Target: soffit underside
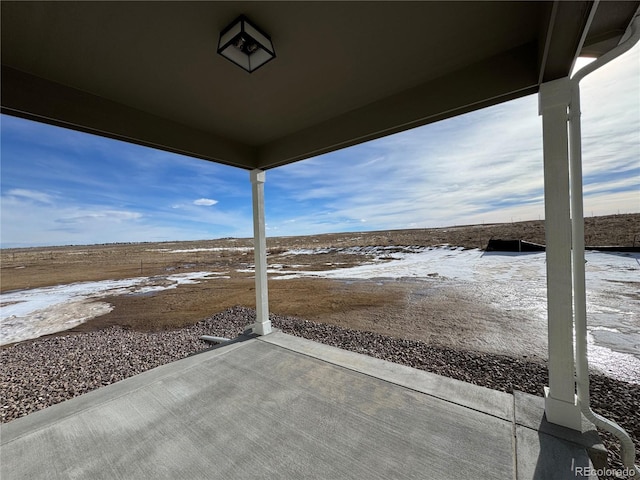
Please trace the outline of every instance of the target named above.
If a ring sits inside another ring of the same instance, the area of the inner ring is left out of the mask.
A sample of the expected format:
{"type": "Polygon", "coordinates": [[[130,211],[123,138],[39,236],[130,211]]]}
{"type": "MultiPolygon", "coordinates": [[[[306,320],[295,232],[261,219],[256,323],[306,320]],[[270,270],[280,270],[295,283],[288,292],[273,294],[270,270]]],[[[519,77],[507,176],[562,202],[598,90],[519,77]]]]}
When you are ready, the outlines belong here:
{"type": "MultiPolygon", "coordinates": [[[[2,2],[3,111],[246,168],[268,168],[522,95],[537,90],[541,37],[552,4],[543,2],[176,2],[2,2]],[[272,35],[278,59],[250,75],[214,53],[219,31],[238,14],[243,12],[272,35]]],[[[591,2],[567,2],[584,11],[591,2]]],[[[563,68],[565,58],[554,60],[563,68]]]]}

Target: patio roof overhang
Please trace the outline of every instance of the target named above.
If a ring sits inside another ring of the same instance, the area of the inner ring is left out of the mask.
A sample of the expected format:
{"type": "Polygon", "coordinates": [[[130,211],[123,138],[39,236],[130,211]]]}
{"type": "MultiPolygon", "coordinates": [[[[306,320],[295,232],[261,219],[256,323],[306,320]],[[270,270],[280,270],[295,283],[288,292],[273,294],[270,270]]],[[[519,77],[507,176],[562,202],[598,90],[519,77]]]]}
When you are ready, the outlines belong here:
{"type": "Polygon", "coordinates": [[[582,54],[597,56],[619,44],[640,2],[330,2],[1,2],[2,31],[2,112],[248,169],[268,169],[537,92],[542,83],[568,76],[576,57],[582,54]],[[242,12],[272,36],[278,58],[250,75],[215,53],[219,32],[242,12]]]}

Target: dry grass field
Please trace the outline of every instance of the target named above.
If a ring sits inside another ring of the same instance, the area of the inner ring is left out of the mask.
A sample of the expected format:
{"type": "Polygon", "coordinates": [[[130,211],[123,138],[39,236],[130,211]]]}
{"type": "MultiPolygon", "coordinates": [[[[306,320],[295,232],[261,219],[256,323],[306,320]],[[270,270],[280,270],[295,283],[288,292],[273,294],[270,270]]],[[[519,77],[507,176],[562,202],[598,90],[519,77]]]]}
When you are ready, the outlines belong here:
{"type": "MultiPolygon", "coordinates": [[[[220,239],[206,241],[75,246],[1,250],[1,291],[6,291],[86,281],[154,276],[193,271],[212,271],[224,273],[225,278],[216,278],[159,292],[151,296],[123,295],[104,299],[115,307],[112,312],[76,327],[74,331],[89,331],[112,325],[119,325],[137,330],[153,331],[185,326],[236,305],[255,307],[253,275],[249,268],[253,265],[252,239],[220,239]]],[[[298,278],[269,282],[271,312],[392,336],[472,349],[483,349],[470,339],[475,327],[473,319],[490,316],[504,319],[503,326],[508,324],[507,313],[494,311],[468,298],[450,296],[417,301],[418,282],[403,281],[374,282],[368,281],[344,282],[318,278],[298,278]]],[[[459,226],[444,228],[332,234],[297,237],[273,237],[268,239],[269,263],[298,264],[300,259],[283,255],[289,249],[333,247],[415,245],[428,246],[446,244],[471,248],[484,248],[490,238],[515,239],[544,243],[544,224],[540,220],[505,224],[459,226]]],[[[586,218],[585,238],[588,245],[615,245],[628,246],[640,244],[640,214],[586,218]]],[[[361,255],[329,253],[321,255],[306,255],[313,262],[304,268],[315,270],[352,266],[367,259],[361,255]]]]}

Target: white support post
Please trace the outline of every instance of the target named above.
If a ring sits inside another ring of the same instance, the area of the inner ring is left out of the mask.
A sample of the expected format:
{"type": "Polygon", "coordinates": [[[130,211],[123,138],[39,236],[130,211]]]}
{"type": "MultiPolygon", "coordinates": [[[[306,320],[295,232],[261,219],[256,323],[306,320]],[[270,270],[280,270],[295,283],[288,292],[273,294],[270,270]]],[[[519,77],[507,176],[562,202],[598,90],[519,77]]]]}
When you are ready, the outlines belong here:
{"type": "Polygon", "coordinates": [[[267,259],[265,225],[264,195],[265,171],[257,169],[250,172],[250,177],[252,185],[253,216],[254,238],[255,287],[256,293],[256,323],[252,326],[253,332],[259,335],[265,335],[271,333],[272,329],[269,317],[268,289],[267,278],[267,259]]]}
{"type": "Polygon", "coordinates": [[[577,430],[581,430],[581,413],[576,394],[574,359],[572,293],[570,193],[569,176],[568,126],[568,108],[571,98],[570,78],[563,78],[541,85],[539,95],[539,112],[542,116],[543,126],[544,182],[548,321],[548,353],[549,387],[545,387],[545,413],[549,422],[577,430]]]}

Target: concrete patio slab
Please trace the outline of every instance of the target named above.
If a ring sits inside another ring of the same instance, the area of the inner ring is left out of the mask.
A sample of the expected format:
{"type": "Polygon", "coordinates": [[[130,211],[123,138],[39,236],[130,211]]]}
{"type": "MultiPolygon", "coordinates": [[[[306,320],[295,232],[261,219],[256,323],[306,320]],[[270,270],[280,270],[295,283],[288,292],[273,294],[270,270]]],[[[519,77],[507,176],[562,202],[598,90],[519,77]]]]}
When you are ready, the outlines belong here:
{"type": "MultiPolygon", "coordinates": [[[[42,478],[122,479],[139,478],[196,479],[213,478],[422,479],[426,478],[541,479],[568,478],[565,465],[590,465],[583,446],[517,423],[513,396],[278,333],[229,344],[163,366],[11,422],[1,427],[1,479],[42,478]]],[[[580,475],[569,478],[590,478],[580,475]]]]}

